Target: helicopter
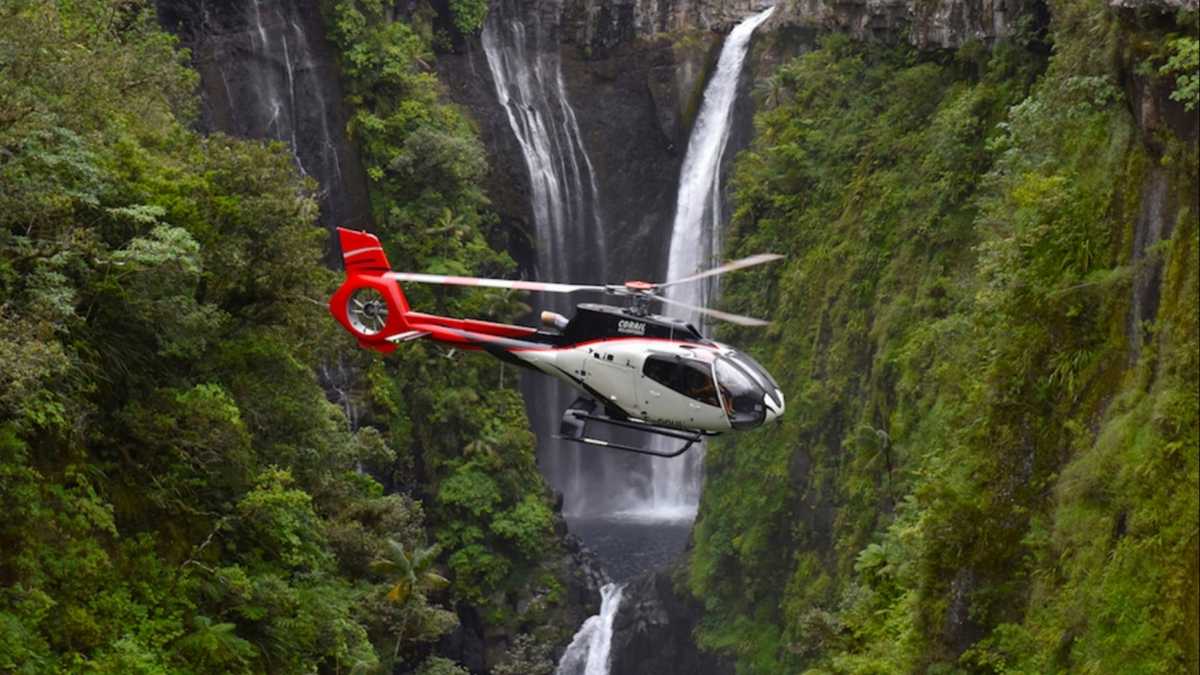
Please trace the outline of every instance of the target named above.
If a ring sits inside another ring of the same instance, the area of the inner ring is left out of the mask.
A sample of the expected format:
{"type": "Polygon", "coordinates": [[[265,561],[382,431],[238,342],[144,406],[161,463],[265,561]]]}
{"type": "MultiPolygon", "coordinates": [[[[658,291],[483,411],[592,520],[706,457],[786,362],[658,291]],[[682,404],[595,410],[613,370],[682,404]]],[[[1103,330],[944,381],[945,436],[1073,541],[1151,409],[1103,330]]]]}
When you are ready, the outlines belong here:
{"type": "Polygon", "coordinates": [[[378,238],[374,234],[338,227],[346,278],[328,302],[331,315],[366,348],[389,354],[404,342],[425,339],[464,350],[482,350],[506,362],[557,378],[583,393],[564,412],[556,438],[598,447],[660,457],[678,457],[706,436],[753,429],[780,418],[785,408],[783,393],[774,378],[750,356],[704,337],[690,322],[649,312],[650,302],[659,301],[743,326],[764,326],[768,321],[692,305],[658,294],[661,289],[781,259],[781,254],[758,254],[680,279],[659,283],[628,281],[622,284],[589,285],[393,272],[378,238]],[[399,282],[492,288],[563,294],[592,291],[630,299],[627,307],[590,303],[579,303],[572,319],[551,311],[541,312],[542,328],[430,315],[411,310],[399,282]],[[588,435],[592,426],[626,429],[684,443],[673,450],[642,447],[588,435]]]}

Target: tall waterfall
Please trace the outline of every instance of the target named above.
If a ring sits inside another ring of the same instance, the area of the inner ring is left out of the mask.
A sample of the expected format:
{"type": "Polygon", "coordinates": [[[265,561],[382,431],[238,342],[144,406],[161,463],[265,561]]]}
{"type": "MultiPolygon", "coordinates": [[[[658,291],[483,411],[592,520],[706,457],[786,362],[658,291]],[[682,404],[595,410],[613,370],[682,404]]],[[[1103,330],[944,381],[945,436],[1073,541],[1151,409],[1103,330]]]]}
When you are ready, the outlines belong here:
{"type": "Polygon", "coordinates": [[[599,614],[588,618],[577,632],[561,658],[556,671],[556,675],[608,675],[611,661],[610,651],[613,629],[613,622],[619,608],[624,585],[610,583],[601,588],[601,606],[599,614]]]}
{"type": "MultiPolygon", "coordinates": [[[[682,278],[714,264],[719,257],[721,248],[722,206],[721,165],[729,137],[740,76],[754,30],[772,14],[773,6],[739,23],[726,39],[719,57],[716,71],[706,88],[701,108],[690,136],[681,173],[670,245],[667,279],[682,278]]],[[[698,503],[702,478],[702,447],[677,458],[657,458],[652,460],[651,490],[645,501],[634,506],[636,511],[665,518],[693,517],[698,503]]],[[[715,283],[692,283],[669,287],[667,297],[694,305],[707,305],[715,296],[715,283]]],[[[694,312],[689,318],[695,325],[702,325],[702,317],[694,312]]]]}
{"type": "MultiPolygon", "coordinates": [[[[538,3],[502,0],[492,6],[480,38],[499,101],[522,153],[529,174],[531,210],[537,239],[537,275],[551,281],[606,282],[606,243],[595,174],[563,82],[557,32],[561,5],[545,3],[555,11],[548,13],[538,3]]],[[[542,376],[532,375],[536,380],[524,387],[527,404],[538,438],[542,468],[555,489],[566,495],[568,511],[579,511],[591,492],[601,490],[609,467],[603,459],[576,446],[553,439],[561,412],[576,395],[572,389],[542,376]]],[[[569,316],[580,297],[547,297],[534,297],[535,309],[550,309],[569,316]]]]}

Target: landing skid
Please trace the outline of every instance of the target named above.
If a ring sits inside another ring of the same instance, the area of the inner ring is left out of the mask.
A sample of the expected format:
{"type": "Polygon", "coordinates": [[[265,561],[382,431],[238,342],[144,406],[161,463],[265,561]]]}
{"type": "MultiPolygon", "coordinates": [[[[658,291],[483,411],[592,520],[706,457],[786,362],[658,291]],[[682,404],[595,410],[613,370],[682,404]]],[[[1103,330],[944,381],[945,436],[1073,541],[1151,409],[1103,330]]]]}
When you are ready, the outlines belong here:
{"type": "Polygon", "coordinates": [[[613,418],[597,412],[598,405],[593,400],[580,397],[564,411],[559,434],[553,436],[558,439],[610,449],[665,458],[677,457],[688,450],[705,436],[717,435],[715,433],[699,431],[691,433],[664,427],[613,418]],[[588,423],[595,423],[629,429],[649,434],[686,441],[683,446],[673,452],[663,452],[590,437],[585,434],[588,423]]]}

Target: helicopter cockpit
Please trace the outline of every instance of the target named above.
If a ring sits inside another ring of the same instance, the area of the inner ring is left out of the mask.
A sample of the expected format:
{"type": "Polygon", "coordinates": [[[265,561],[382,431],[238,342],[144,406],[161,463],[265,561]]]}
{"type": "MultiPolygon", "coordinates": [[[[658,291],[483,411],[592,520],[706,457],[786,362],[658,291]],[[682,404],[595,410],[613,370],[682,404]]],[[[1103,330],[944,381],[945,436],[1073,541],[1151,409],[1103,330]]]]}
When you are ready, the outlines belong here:
{"type": "Polygon", "coordinates": [[[715,359],[713,369],[721,394],[723,406],[733,428],[740,430],[753,428],[778,417],[783,411],[784,405],[782,392],[769,374],[750,357],[731,350],[715,359]]]}

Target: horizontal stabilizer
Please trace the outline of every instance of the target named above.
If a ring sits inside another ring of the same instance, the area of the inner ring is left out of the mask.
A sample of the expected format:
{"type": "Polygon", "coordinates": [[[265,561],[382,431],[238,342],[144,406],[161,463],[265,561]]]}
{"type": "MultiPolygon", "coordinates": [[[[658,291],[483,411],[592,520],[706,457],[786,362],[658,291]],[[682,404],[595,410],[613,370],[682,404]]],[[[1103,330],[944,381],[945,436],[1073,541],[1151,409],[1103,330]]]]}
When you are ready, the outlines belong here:
{"type": "Polygon", "coordinates": [[[385,338],[388,342],[397,343],[416,340],[431,335],[428,331],[412,330],[389,336],[385,338]]]}

